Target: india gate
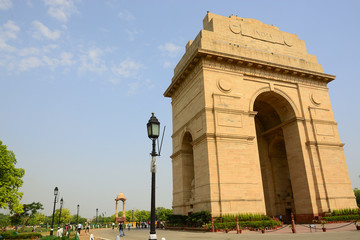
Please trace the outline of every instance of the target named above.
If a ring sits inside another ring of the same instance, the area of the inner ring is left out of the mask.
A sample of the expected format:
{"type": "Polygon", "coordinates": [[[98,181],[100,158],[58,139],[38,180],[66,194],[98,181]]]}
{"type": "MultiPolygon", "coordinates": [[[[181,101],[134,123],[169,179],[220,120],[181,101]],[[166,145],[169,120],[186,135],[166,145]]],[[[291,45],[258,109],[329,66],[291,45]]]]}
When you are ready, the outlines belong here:
{"type": "Polygon", "coordinates": [[[299,39],[297,35],[281,31],[277,27],[265,24],[257,20],[234,16],[226,17],[208,12],[203,21],[203,28],[193,41],[189,41],[186,46],[186,51],[174,70],[174,76],[163,96],[172,98],[173,142],[172,166],[173,170],[173,213],[182,215],[205,210],[216,216],[240,213],[262,213],[271,216],[283,215],[285,219],[293,212],[298,222],[310,222],[314,217],[336,209],[357,208],[347,168],[343,148],[344,144],[340,140],[330,101],[327,84],[334,80],[335,76],[324,73],[315,56],[307,53],[304,41],[299,39]]]}

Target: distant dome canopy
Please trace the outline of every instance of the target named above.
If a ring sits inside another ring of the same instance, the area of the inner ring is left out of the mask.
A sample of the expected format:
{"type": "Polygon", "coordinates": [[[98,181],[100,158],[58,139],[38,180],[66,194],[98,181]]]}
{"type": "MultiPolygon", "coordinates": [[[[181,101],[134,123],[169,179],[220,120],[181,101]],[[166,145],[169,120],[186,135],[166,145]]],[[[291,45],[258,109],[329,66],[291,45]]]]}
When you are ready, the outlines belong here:
{"type": "Polygon", "coordinates": [[[120,200],[124,200],[122,201],[126,200],[126,199],[123,193],[119,193],[116,199],[115,198],[116,201],[120,200]]]}

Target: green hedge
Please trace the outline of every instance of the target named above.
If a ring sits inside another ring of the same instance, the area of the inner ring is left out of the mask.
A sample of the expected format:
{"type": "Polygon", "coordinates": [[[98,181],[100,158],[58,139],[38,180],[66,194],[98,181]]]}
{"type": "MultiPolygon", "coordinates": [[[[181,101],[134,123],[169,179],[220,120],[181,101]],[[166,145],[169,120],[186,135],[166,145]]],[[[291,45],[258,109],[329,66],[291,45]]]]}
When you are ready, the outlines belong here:
{"type": "Polygon", "coordinates": [[[360,220],[360,219],[359,215],[345,215],[341,216],[329,216],[323,217],[321,218],[327,221],[343,221],[360,220]]]}
{"type": "MultiPolygon", "coordinates": [[[[279,221],[271,220],[264,220],[260,221],[243,221],[239,222],[239,225],[240,229],[258,229],[273,228],[277,226],[281,226],[281,224],[279,221]]],[[[236,222],[222,222],[224,223],[219,222],[215,222],[214,224],[214,228],[216,229],[220,229],[224,230],[229,229],[236,229],[236,222]]],[[[211,225],[212,224],[208,224],[209,229],[211,225]]]]}
{"type": "Polygon", "coordinates": [[[217,221],[224,222],[236,222],[236,216],[238,219],[238,221],[257,221],[270,220],[272,219],[268,216],[262,214],[244,213],[246,214],[243,213],[239,214],[224,214],[222,218],[218,218],[217,221]]]}
{"type": "Polygon", "coordinates": [[[42,237],[41,233],[28,232],[25,232],[21,233],[1,233],[0,236],[2,236],[2,239],[27,239],[40,238],[42,237]]]}
{"type": "Polygon", "coordinates": [[[188,216],[182,215],[172,215],[168,216],[167,225],[169,226],[184,227],[182,226],[200,227],[210,222],[211,220],[211,216],[209,212],[205,211],[203,211],[199,212],[193,213],[188,216]]]}
{"type": "Polygon", "coordinates": [[[358,215],[358,209],[354,208],[355,209],[350,209],[351,208],[347,209],[341,209],[333,210],[331,213],[332,216],[337,216],[352,215],[358,215]]]}
{"type": "Polygon", "coordinates": [[[65,236],[61,237],[61,238],[54,235],[52,236],[45,236],[40,239],[41,240],[79,240],[79,237],[75,237],[71,238],[65,236]]]}

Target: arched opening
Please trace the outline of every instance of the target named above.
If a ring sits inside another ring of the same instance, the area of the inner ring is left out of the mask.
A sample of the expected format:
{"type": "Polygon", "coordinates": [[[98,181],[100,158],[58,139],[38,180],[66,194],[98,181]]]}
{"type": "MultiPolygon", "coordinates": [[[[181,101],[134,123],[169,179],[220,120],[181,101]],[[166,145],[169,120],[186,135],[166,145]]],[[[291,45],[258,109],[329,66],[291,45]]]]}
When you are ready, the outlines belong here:
{"type": "Polygon", "coordinates": [[[293,153],[294,150],[292,144],[288,143],[291,139],[288,133],[296,131],[297,125],[293,123],[295,119],[295,113],[292,107],[286,99],[277,93],[271,92],[264,92],[257,97],[254,103],[254,109],[257,113],[255,120],[258,147],[265,200],[266,211],[269,216],[278,216],[282,215],[285,222],[291,221],[290,214],[296,212],[295,208],[293,191],[292,187],[291,174],[289,170],[289,159],[291,158],[289,152],[293,153]]]}
{"type": "Polygon", "coordinates": [[[193,144],[193,140],[191,135],[188,131],[183,138],[181,151],[182,153],[182,172],[183,182],[183,199],[186,206],[187,212],[188,214],[193,212],[193,208],[195,193],[195,180],[194,165],[193,144]]]}

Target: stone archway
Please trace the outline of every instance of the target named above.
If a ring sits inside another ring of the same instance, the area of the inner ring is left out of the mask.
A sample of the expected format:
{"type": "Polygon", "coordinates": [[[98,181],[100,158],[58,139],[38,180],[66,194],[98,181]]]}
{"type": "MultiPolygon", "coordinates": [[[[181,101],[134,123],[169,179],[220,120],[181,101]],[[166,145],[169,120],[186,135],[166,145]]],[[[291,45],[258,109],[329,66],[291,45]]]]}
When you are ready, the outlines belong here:
{"type": "MultiPolygon", "coordinates": [[[[283,128],[289,123],[295,120],[295,114],[290,104],[281,96],[274,92],[264,92],[256,98],[253,109],[257,112],[255,119],[255,123],[258,147],[261,170],[266,210],[266,213],[271,216],[276,216],[283,215],[285,222],[290,221],[290,212],[296,212],[294,201],[293,192],[286,147],[289,141],[297,141],[294,139],[285,138],[283,128]]],[[[300,149],[288,149],[290,154],[300,149]]],[[[297,132],[297,125],[292,125],[293,130],[297,132]]],[[[296,139],[296,136],[291,137],[296,139]]],[[[299,144],[297,147],[300,148],[299,144]]]]}
{"type": "Polygon", "coordinates": [[[203,28],[194,40],[188,42],[184,55],[174,70],[174,76],[164,95],[172,99],[173,141],[172,167],[173,173],[173,213],[185,215],[190,212],[209,211],[214,217],[226,214],[249,213],[261,213],[278,216],[294,212],[298,222],[311,222],[315,216],[323,215],[331,210],[342,208],[355,208],[356,204],[346,166],[343,147],[334,118],[328,92],[328,83],[336,78],[332,75],[326,74],[314,55],[307,53],[305,42],[293,34],[281,31],[277,27],[265,24],[257,20],[235,16],[226,17],[207,12],[203,22],[203,28]]]}
{"type": "Polygon", "coordinates": [[[126,207],[125,209],[126,203],[126,199],[123,193],[119,193],[116,199],[115,200],[116,204],[115,217],[115,222],[119,223],[120,222],[125,222],[126,220],[126,207]],[[121,201],[123,202],[123,207],[122,216],[120,217],[118,217],[118,202],[121,201]]]}
{"type": "Polygon", "coordinates": [[[183,197],[183,201],[185,202],[186,206],[186,213],[188,214],[193,212],[194,197],[195,189],[195,179],[194,164],[193,141],[191,134],[187,131],[184,135],[181,148],[182,150],[181,156],[182,160],[182,164],[183,192],[184,192],[183,197]]]}

